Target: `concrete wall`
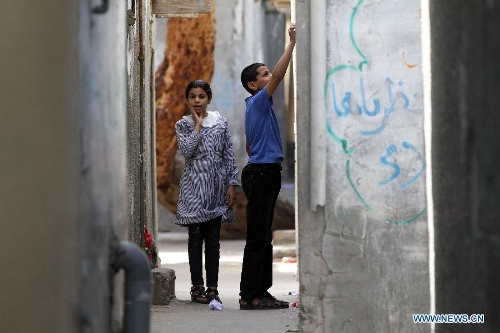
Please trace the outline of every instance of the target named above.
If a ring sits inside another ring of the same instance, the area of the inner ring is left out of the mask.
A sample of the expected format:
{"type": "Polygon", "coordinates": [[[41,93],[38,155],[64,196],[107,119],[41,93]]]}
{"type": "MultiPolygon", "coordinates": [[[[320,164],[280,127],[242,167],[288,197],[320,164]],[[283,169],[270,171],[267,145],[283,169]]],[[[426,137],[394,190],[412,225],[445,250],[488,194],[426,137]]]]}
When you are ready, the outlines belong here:
{"type": "Polygon", "coordinates": [[[2,300],[0,307],[0,326],[4,332],[65,332],[76,331],[77,324],[72,317],[80,291],[77,282],[80,265],[76,259],[78,254],[77,232],[78,222],[78,179],[79,169],[78,154],[79,138],[76,131],[77,105],[72,96],[77,96],[76,81],[78,69],[74,57],[77,44],[74,33],[76,28],[74,19],[78,10],[76,1],[53,1],[40,7],[11,2],[2,4],[2,15],[6,16],[0,20],[0,53],[2,60],[0,90],[0,153],[0,203],[2,234],[0,245],[0,266],[2,270],[0,289],[2,300]]]}
{"type": "Polygon", "coordinates": [[[157,231],[156,180],[155,126],[154,87],[154,66],[156,31],[156,25],[151,13],[151,1],[129,0],[127,11],[128,16],[127,33],[127,159],[127,179],[128,202],[127,206],[129,230],[129,241],[139,245],[143,242],[143,227],[146,226],[151,233],[157,231]]]}
{"type": "MultiPolygon", "coordinates": [[[[39,5],[11,2],[3,3],[0,36],[2,61],[0,99],[2,113],[0,149],[2,156],[0,167],[2,226],[4,236],[0,246],[2,274],[1,292],[2,298],[0,326],[4,332],[111,332],[118,326],[119,317],[112,318],[111,290],[113,286],[109,271],[110,250],[117,239],[126,236],[126,168],[125,123],[126,117],[125,4],[113,1],[105,14],[92,14],[90,2],[70,1],[50,1],[39,5]]],[[[124,305],[118,300],[113,300],[116,307],[124,305]]]]}
{"type": "Polygon", "coordinates": [[[500,42],[498,38],[500,3],[492,1],[473,2],[448,0],[430,2],[430,41],[429,45],[431,78],[426,79],[430,104],[426,108],[432,121],[428,145],[433,147],[430,154],[432,161],[432,176],[429,191],[432,195],[434,239],[435,261],[431,267],[435,269],[435,313],[484,314],[484,324],[457,325],[435,325],[436,332],[500,332],[500,292],[498,286],[500,251],[499,234],[500,209],[498,203],[500,192],[499,156],[500,144],[500,98],[498,91],[500,84],[500,68],[497,63],[500,56],[500,42]]]}
{"type": "Polygon", "coordinates": [[[429,313],[430,306],[425,183],[425,157],[423,133],[423,87],[421,62],[420,17],[419,2],[384,1],[384,2],[360,1],[296,2],[296,21],[299,28],[296,55],[297,164],[299,244],[302,328],[304,332],[419,332],[428,330],[428,326],[412,324],[411,313],[429,313]],[[324,66],[318,72],[318,62],[324,66]]]}
{"type": "MultiPolygon", "coordinates": [[[[83,255],[80,272],[82,280],[80,303],[83,332],[104,331],[116,331],[120,321],[120,311],[112,309],[110,296],[113,292],[113,283],[110,279],[109,261],[111,257],[110,250],[117,239],[127,239],[126,190],[126,48],[126,28],[125,3],[111,3],[107,12],[102,14],[88,14],[88,6],[81,4],[80,15],[78,59],[80,66],[79,77],[81,104],[79,124],[81,128],[80,168],[81,178],[79,182],[81,222],[79,230],[79,244],[83,255]]],[[[122,303],[118,298],[113,305],[119,310],[122,303]]]]}

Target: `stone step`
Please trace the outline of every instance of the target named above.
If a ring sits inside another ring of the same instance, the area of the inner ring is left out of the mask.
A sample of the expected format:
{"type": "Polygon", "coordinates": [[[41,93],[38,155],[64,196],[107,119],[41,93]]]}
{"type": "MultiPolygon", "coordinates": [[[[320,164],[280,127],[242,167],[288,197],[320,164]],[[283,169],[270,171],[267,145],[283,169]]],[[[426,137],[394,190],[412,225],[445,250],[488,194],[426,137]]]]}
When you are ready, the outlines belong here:
{"type": "Polygon", "coordinates": [[[174,269],[164,268],[158,268],[152,269],[153,287],[153,295],[152,305],[168,305],[175,297],[175,280],[176,278],[174,269]]]}
{"type": "Polygon", "coordinates": [[[289,230],[275,230],[273,233],[273,258],[280,259],[285,257],[289,257],[296,258],[297,254],[296,233],[294,229],[289,230]]]}
{"type": "Polygon", "coordinates": [[[288,245],[292,244],[295,245],[296,243],[296,232],[293,228],[289,230],[275,230],[273,233],[273,244],[276,245],[288,245]]]}
{"type": "Polygon", "coordinates": [[[273,248],[273,258],[278,259],[280,259],[286,257],[291,257],[296,258],[297,256],[297,249],[295,245],[274,245],[273,248]]]}

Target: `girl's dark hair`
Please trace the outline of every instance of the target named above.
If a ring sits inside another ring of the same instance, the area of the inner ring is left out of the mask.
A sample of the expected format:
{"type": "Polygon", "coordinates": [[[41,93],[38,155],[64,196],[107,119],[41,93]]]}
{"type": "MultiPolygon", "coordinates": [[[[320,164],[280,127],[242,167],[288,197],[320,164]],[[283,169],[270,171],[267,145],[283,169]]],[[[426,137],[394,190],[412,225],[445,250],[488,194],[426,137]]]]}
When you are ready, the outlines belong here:
{"type": "Polygon", "coordinates": [[[241,82],[243,86],[249,93],[253,95],[252,89],[251,91],[247,85],[249,82],[253,82],[257,81],[257,69],[263,66],[265,66],[265,64],[261,63],[254,63],[244,68],[241,73],[241,82]]]}
{"type": "Polygon", "coordinates": [[[199,79],[197,79],[192,81],[187,85],[185,93],[185,98],[188,99],[189,91],[193,88],[201,88],[205,91],[210,101],[212,98],[212,91],[210,85],[206,81],[199,79]]]}

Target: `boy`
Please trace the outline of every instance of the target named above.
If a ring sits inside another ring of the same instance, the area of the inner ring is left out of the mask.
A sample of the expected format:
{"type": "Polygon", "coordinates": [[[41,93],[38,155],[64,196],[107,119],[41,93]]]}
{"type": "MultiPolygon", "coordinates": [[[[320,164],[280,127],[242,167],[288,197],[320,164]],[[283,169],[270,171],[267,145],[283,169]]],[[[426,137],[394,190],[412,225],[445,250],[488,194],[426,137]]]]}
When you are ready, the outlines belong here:
{"type": "Polygon", "coordinates": [[[290,307],[288,302],[278,300],[267,291],[272,285],[272,275],[273,253],[271,228],[276,201],[281,188],[281,163],[283,159],[282,145],[277,120],[272,107],[273,103],[272,96],[284,77],[290,62],[296,39],[296,25],[292,23],[288,31],[290,41],[272,73],[263,63],[255,63],[246,67],[241,74],[242,86],[252,95],[246,99],[245,125],[246,147],[249,156],[248,163],[242,170],[242,185],[247,201],[247,233],[243,259],[240,287],[240,310],[268,309],[281,309],[290,307]]]}

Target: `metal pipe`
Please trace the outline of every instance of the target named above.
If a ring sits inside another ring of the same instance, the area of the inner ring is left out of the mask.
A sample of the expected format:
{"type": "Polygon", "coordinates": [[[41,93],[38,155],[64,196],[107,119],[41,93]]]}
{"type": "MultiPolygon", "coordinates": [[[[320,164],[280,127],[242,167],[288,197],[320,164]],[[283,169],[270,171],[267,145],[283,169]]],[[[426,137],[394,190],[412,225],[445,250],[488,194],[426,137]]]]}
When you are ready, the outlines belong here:
{"type": "Polygon", "coordinates": [[[141,226],[140,224],[141,245],[144,246],[144,228],[146,225],[147,218],[146,213],[146,206],[147,198],[146,193],[147,185],[147,181],[145,165],[146,161],[145,146],[145,142],[146,138],[145,133],[146,112],[145,97],[145,45],[144,26],[147,21],[144,16],[144,5],[143,0],[138,0],[138,22],[139,52],[138,56],[139,66],[139,112],[140,128],[139,139],[140,169],[139,194],[140,198],[139,205],[140,216],[141,226]]]}
{"type": "Polygon", "coordinates": [[[98,14],[103,14],[107,12],[109,7],[109,0],[102,0],[101,4],[92,8],[92,12],[98,14]]]}
{"type": "Polygon", "coordinates": [[[116,258],[112,264],[114,269],[117,271],[121,269],[125,269],[125,299],[123,329],[123,333],[148,333],[150,329],[150,309],[152,297],[151,291],[152,287],[152,282],[149,259],[141,248],[134,244],[122,240],[116,248],[116,258]]]}
{"type": "Polygon", "coordinates": [[[326,132],[325,119],[326,111],[325,106],[324,83],[326,76],[327,51],[326,46],[327,42],[326,29],[326,10],[327,8],[325,0],[315,0],[310,2],[311,42],[311,127],[315,129],[311,132],[311,172],[314,176],[311,179],[310,197],[311,203],[311,210],[316,211],[317,206],[325,206],[326,180],[326,132]]]}

